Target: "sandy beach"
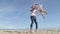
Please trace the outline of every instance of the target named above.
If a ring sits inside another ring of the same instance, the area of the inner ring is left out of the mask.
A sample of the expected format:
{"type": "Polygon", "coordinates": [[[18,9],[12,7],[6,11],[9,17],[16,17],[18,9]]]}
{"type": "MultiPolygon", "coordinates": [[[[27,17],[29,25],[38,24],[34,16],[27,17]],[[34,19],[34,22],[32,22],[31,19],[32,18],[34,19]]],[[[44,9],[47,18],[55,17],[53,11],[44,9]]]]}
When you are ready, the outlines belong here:
{"type": "Polygon", "coordinates": [[[33,30],[32,32],[33,33],[29,32],[29,30],[0,30],[0,34],[56,34],[60,34],[60,30],[38,30],[38,32],[37,32],[33,30]]]}

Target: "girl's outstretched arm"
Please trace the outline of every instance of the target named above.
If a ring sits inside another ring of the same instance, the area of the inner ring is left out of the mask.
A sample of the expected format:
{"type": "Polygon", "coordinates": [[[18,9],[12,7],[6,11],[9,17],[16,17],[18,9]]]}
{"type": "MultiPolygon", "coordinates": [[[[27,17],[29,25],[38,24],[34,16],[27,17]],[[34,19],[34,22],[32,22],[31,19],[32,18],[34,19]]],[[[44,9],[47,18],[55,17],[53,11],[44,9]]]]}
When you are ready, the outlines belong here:
{"type": "Polygon", "coordinates": [[[43,17],[43,19],[45,19],[45,15],[44,12],[46,12],[42,9],[38,10],[39,12],[43,17]]]}

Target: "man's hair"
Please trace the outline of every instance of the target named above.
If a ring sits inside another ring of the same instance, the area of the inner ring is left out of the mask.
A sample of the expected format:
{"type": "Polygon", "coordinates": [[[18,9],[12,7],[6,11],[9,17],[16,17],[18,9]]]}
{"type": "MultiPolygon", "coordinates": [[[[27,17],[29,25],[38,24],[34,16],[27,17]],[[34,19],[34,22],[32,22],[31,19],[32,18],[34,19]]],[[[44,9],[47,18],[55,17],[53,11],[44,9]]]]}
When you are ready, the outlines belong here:
{"type": "Polygon", "coordinates": [[[32,5],[31,10],[29,10],[33,12],[34,8],[35,9],[34,5],[40,5],[38,3],[34,3],[36,4],[32,5]]]}
{"type": "Polygon", "coordinates": [[[39,5],[37,2],[35,5],[39,5]]]}

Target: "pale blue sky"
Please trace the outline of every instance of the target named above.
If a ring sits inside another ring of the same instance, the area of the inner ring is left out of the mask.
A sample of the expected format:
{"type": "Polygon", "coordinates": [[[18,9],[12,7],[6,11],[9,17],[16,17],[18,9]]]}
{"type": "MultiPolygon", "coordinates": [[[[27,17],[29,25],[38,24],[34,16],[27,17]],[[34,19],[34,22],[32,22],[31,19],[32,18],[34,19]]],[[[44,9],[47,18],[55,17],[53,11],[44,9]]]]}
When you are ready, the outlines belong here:
{"type": "MultiPolygon", "coordinates": [[[[37,17],[36,15],[38,24],[39,29],[49,29],[53,28],[58,29],[60,28],[60,0],[0,0],[0,29],[27,29],[28,28],[29,30],[30,26],[30,21],[31,23],[30,19],[30,15],[29,11],[31,6],[35,3],[37,2],[38,3],[43,5],[43,9],[48,11],[48,14],[45,20],[43,19],[41,15],[37,14],[37,17]]],[[[35,30],[35,25],[33,24],[34,25],[33,27],[35,30]]]]}

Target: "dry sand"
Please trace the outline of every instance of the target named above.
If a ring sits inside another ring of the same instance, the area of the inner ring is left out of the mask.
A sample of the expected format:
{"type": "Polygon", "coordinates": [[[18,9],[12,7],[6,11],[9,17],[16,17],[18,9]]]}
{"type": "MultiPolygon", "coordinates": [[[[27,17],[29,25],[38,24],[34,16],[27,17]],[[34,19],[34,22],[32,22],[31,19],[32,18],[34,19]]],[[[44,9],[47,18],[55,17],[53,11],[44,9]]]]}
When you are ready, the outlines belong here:
{"type": "Polygon", "coordinates": [[[37,32],[33,30],[32,33],[29,32],[29,30],[0,30],[0,34],[56,34],[60,34],[60,30],[38,30],[38,32],[37,32]]]}

